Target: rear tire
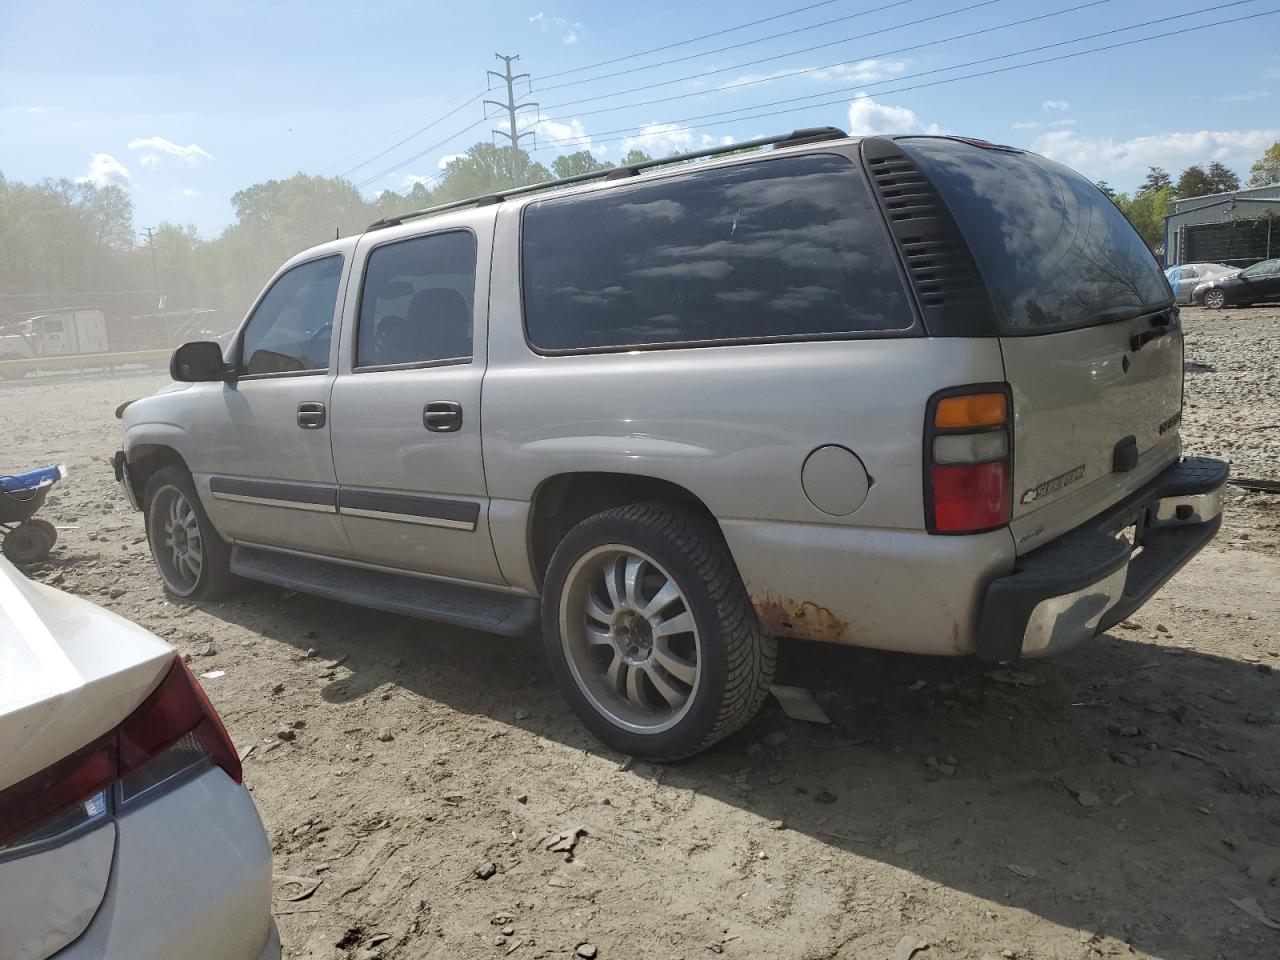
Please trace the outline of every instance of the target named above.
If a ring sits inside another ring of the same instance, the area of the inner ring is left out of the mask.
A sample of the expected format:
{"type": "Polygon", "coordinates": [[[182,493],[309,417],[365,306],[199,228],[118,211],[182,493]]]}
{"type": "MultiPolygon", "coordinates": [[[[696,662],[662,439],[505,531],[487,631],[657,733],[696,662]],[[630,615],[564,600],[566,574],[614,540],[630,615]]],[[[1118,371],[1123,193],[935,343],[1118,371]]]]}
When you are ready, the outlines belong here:
{"type": "Polygon", "coordinates": [[[1222,309],[1227,305],[1225,292],[1221,290],[1210,290],[1205,293],[1203,300],[1204,305],[1207,309],[1214,310],[1222,309]]]}
{"type": "Polygon", "coordinates": [[[214,599],[228,595],[237,587],[238,581],[230,571],[230,546],[215,531],[197,495],[190,475],[181,467],[169,466],[156,471],[147,482],[144,497],[144,513],[147,538],[153,559],[168,594],[178,599],[214,599]]]}
{"type": "Polygon", "coordinates": [[[762,634],[757,618],[719,529],[705,519],[665,504],[649,503],[609,509],[578,523],[557,546],[547,572],[542,609],[544,645],[557,683],[577,716],[603,742],[622,753],[654,760],[673,760],[693,755],[737,731],[754,716],[768,692],[776,664],[776,641],[762,634]]]}

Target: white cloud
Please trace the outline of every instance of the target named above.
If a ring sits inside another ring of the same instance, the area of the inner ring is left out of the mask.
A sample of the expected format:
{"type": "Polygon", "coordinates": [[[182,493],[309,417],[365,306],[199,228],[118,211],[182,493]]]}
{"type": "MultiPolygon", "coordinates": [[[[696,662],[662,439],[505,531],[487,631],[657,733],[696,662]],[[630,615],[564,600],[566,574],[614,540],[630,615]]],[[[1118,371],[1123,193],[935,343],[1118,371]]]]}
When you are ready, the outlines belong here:
{"type": "Polygon", "coordinates": [[[721,85],[719,89],[724,89],[792,76],[798,79],[824,83],[831,82],[843,82],[851,84],[870,84],[886,80],[901,74],[909,66],[909,61],[869,59],[852,64],[844,64],[812,70],[798,75],[795,69],[783,69],[763,74],[749,74],[737,77],[721,85]]]}
{"type": "Polygon", "coordinates": [[[126,167],[111,155],[103,153],[91,153],[89,166],[87,174],[77,179],[77,183],[91,183],[99,187],[103,187],[111,185],[127,187],[131,185],[131,177],[126,167]]]}
{"type": "Polygon", "coordinates": [[[1035,129],[1040,127],[1041,123],[1034,121],[1020,121],[1012,124],[1012,129],[1018,130],[1035,129]]]}
{"type": "Polygon", "coordinates": [[[936,134],[944,132],[936,123],[925,124],[918,117],[915,112],[905,107],[881,104],[869,95],[859,93],[849,104],[849,132],[853,135],[872,135],[902,133],[921,133],[936,134]]]}
{"type": "Polygon", "coordinates": [[[145,168],[156,166],[161,162],[161,158],[157,155],[152,153],[144,153],[138,156],[139,164],[145,168]]]}
{"type": "Polygon", "coordinates": [[[128,142],[127,148],[131,150],[143,150],[152,151],[146,155],[154,159],[143,161],[144,166],[156,165],[160,160],[159,154],[164,153],[194,164],[202,160],[213,160],[213,156],[197,144],[180,145],[165,138],[164,137],[134,138],[128,142]]]}
{"type": "MultiPolygon", "coordinates": [[[[1254,90],[1227,95],[1220,98],[1222,102],[1252,102],[1270,97],[1271,93],[1269,90],[1254,90]]],[[[1280,71],[1276,74],[1280,77],[1280,71]]]]}
{"type": "Polygon", "coordinates": [[[1071,130],[1056,130],[1042,134],[1033,141],[1033,150],[1078,169],[1088,177],[1116,179],[1126,174],[1139,174],[1153,164],[1169,169],[1179,169],[1188,164],[1215,160],[1245,166],[1280,137],[1280,129],[1253,129],[1246,130],[1171,132],[1120,140],[1109,137],[1083,137],[1071,130]]]}
{"type": "Polygon", "coordinates": [[[540,11],[528,17],[528,22],[537,26],[544,31],[557,31],[561,36],[561,40],[565,45],[574,46],[580,42],[585,34],[585,26],[581,23],[557,16],[547,16],[544,12],[540,11]]]}
{"type": "Polygon", "coordinates": [[[1051,121],[1048,125],[1053,128],[1060,128],[1074,126],[1077,122],[1077,120],[1073,118],[1065,118],[1051,121]]]}
{"type": "Polygon", "coordinates": [[[193,198],[199,196],[198,191],[190,187],[182,187],[179,192],[182,197],[187,198],[193,198]]]}
{"type": "Polygon", "coordinates": [[[548,141],[572,141],[567,143],[553,144],[558,153],[567,153],[588,150],[599,157],[609,152],[607,145],[594,145],[581,120],[577,118],[571,118],[566,122],[530,116],[519,121],[523,129],[534,128],[539,138],[544,138],[548,141]]]}
{"type": "Polygon", "coordinates": [[[635,148],[655,158],[661,158],[674,153],[684,153],[719,146],[729,146],[737,141],[732,135],[716,135],[700,132],[693,128],[676,123],[651,123],[644,126],[640,134],[624,138],[619,148],[623,155],[635,148]]]}
{"type": "Polygon", "coordinates": [[[1046,111],[1065,111],[1069,110],[1071,105],[1068,101],[1059,99],[1052,99],[1042,102],[1042,108],[1046,111]]]}
{"type": "MultiPolygon", "coordinates": [[[[437,168],[442,171],[447,168],[450,163],[466,155],[462,153],[450,153],[442,156],[437,163],[437,168]]],[[[417,177],[411,177],[406,178],[409,183],[420,182],[429,178],[417,177]]]]}

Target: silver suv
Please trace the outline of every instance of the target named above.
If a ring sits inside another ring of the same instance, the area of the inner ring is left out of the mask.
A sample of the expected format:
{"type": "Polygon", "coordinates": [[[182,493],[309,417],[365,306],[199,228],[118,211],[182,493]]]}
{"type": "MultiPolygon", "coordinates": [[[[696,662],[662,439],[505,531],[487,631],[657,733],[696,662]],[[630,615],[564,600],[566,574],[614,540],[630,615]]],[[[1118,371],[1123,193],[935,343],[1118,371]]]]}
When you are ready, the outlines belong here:
{"type": "Polygon", "coordinates": [[[1073,171],[1022,150],[951,137],[853,138],[822,128],[596,174],[395,217],[295,256],[273,277],[228,348],[193,342],[175,352],[172,387],[126,406],[124,448],[114,459],[127,496],[144,510],[154,560],[170,594],[199,599],[225,593],[240,577],[511,636],[540,630],[558,683],[582,721],[613,748],[665,759],[693,754],[743,726],[767,696],[778,636],[1004,662],[1059,651],[1128,617],[1219,529],[1224,463],[1180,456],[1183,339],[1168,283],[1138,236],[1105,195],[1073,171]]]}

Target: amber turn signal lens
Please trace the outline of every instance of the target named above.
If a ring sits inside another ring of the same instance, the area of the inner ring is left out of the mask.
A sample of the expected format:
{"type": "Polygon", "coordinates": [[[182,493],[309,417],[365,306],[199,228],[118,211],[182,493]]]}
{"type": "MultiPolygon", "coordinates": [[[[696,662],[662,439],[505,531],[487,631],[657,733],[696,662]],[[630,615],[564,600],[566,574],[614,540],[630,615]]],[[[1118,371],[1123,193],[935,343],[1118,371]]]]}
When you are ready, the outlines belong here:
{"type": "Polygon", "coordinates": [[[937,403],[935,415],[935,427],[944,429],[994,426],[1004,424],[1007,419],[1007,405],[1006,396],[1002,393],[983,393],[943,398],[937,403]]]}

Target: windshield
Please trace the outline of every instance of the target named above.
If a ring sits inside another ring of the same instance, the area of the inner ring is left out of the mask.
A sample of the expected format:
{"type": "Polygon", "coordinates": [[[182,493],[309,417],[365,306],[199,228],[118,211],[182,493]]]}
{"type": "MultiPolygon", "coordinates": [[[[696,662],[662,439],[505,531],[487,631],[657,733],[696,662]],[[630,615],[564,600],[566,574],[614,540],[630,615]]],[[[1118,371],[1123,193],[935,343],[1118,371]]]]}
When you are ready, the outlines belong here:
{"type": "Polygon", "coordinates": [[[1265,261],[1253,265],[1243,270],[1240,275],[1243,277],[1252,277],[1268,275],[1280,270],[1280,259],[1265,261]]]}
{"type": "Polygon", "coordinates": [[[988,288],[1003,333],[1025,334],[1067,329],[1165,307],[1171,302],[1170,288],[1149,249],[1116,206],[1088,180],[1066,167],[1034,154],[987,148],[948,138],[907,138],[898,143],[923,168],[959,223],[988,288]]]}

